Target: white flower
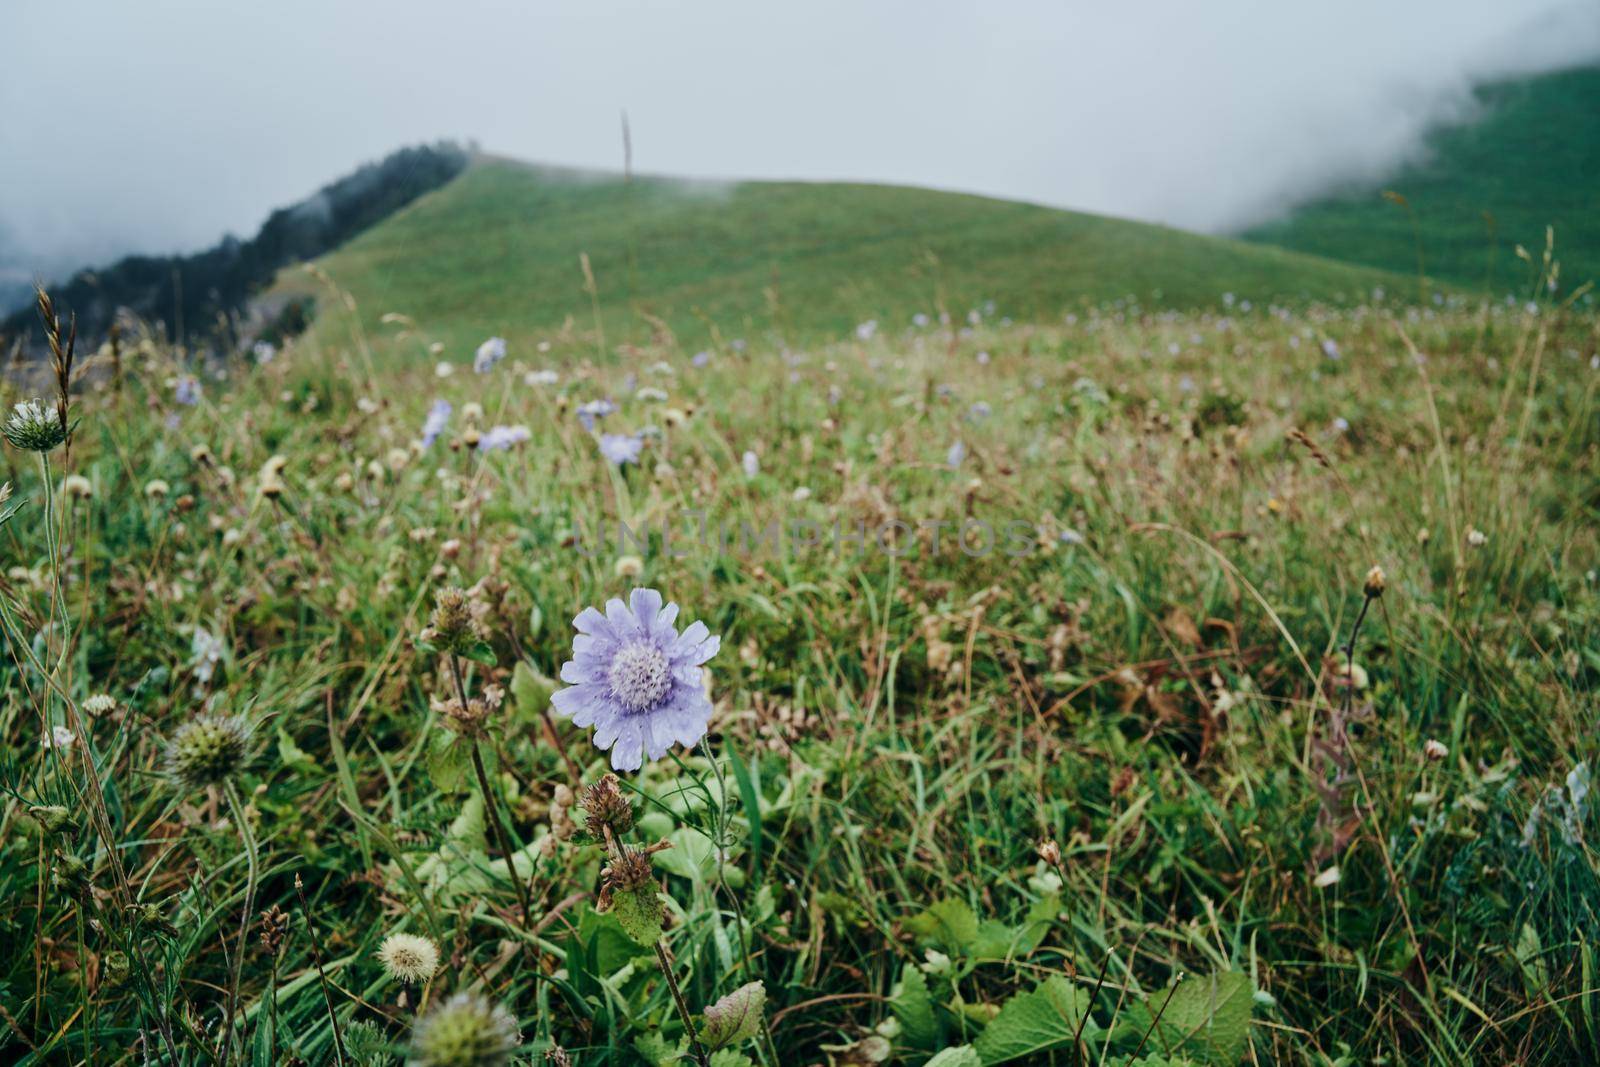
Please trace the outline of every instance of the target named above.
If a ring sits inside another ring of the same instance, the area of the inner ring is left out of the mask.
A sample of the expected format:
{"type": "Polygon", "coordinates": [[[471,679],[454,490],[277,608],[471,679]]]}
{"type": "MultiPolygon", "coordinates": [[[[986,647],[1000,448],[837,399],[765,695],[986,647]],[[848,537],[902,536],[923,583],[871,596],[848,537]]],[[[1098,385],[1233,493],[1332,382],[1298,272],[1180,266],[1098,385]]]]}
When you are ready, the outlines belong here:
{"type": "Polygon", "coordinates": [[[77,738],[66,726],[56,725],[51,728],[49,733],[43,737],[41,742],[44,749],[69,750],[77,738]]]}
{"type": "Polygon", "coordinates": [[[1475,527],[1469,529],[1466,538],[1467,543],[1470,547],[1477,548],[1481,547],[1487,543],[1488,537],[1480,530],[1475,527]]]}
{"type": "Polygon", "coordinates": [[[759,458],[753,450],[748,450],[743,453],[741,461],[743,472],[747,478],[755,478],[760,472],[760,463],[759,458]]]}
{"type": "Polygon", "coordinates": [[[1339,882],[1341,878],[1341,872],[1339,867],[1335,865],[1328,868],[1319,873],[1313,881],[1314,886],[1320,889],[1331,887],[1339,882]]]}
{"type": "Polygon", "coordinates": [[[455,369],[454,365],[446,361],[442,361],[436,364],[435,371],[436,377],[443,379],[449,377],[454,374],[455,369]]]}

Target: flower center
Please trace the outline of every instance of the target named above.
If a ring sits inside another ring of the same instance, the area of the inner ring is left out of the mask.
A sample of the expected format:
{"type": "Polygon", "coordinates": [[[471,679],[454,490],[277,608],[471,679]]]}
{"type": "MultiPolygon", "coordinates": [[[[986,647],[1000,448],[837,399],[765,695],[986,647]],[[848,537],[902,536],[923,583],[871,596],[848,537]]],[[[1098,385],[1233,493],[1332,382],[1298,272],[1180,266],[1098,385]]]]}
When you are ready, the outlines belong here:
{"type": "Polygon", "coordinates": [[[635,713],[643,711],[658,703],[667,693],[672,685],[666,657],[655,645],[645,641],[636,641],[622,647],[613,658],[607,678],[613,697],[629,711],[635,713]]]}

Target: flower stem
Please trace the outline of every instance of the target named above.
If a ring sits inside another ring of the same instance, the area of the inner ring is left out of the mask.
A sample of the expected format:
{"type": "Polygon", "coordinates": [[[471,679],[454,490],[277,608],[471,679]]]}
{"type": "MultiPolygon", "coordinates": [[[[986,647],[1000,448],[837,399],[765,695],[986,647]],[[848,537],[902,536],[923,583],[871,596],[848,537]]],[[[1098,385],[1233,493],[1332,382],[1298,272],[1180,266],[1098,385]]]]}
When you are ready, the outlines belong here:
{"type": "Polygon", "coordinates": [[[658,939],[655,948],[658,961],[685,1029],[695,1061],[702,1067],[709,1067],[709,1061],[703,1048],[696,1035],[691,1015],[676,979],[662,940],[658,939]]]}
{"type": "Polygon", "coordinates": [[[234,1018],[237,1013],[243,960],[248,944],[249,932],[258,880],[258,849],[244,806],[232,781],[223,784],[231,815],[237,826],[247,856],[248,870],[238,944],[236,948],[230,985],[227,998],[227,1015],[224,1022],[224,1034],[221,1062],[225,1065],[229,1062],[234,1028],[234,1018]]]}
{"type": "MultiPolygon", "coordinates": [[[[517,892],[522,911],[524,931],[531,926],[531,900],[528,889],[517,872],[512,851],[499,816],[499,808],[484,765],[478,740],[474,737],[469,740],[469,749],[476,778],[484,802],[486,820],[492,830],[498,848],[505,858],[509,877],[517,892]]],[[[458,656],[452,652],[448,658],[458,701],[464,710],[468,705],[465,688],[458,656]]]]}

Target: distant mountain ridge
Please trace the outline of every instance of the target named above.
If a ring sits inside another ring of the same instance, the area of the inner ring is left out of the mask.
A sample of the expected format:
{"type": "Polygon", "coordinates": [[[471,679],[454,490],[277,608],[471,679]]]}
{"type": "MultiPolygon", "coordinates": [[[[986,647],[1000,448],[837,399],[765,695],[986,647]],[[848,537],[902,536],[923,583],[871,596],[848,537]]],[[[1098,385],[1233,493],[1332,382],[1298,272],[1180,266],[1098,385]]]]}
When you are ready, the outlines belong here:
{"type": "MultiPolygon", "coordinates": [[[[452,142],[402,148],[378,162],[367,164],[295,204],[273,212],[252,239],[227,236],[208,250],[184,256],[128,256],[105,268],[81,270],[66,282],[48,286],[60,315],[76,314],[80,338],[96,339],[104,335],[122,309],[163,328],[168,338],[233,343],[244,303],[285,267],[320,256],[464,171],[471,157],[468,151],[452,142]]],[[[18,338],[32,351],[43,339],[31,305],[0,321],[0,339],[6,349],[18,338]]]]}

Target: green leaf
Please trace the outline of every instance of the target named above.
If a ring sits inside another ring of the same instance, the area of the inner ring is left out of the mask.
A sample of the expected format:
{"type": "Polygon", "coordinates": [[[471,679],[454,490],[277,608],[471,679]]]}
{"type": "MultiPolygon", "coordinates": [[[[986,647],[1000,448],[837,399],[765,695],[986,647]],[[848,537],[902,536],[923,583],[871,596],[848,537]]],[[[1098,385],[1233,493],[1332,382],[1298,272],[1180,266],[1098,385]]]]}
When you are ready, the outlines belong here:
{"type": "Polygon", "coordinates": [[[938,1044],[941,1036],[939,1023],[925,977],[921,970],[911,964],[903,969],[899,984],[891,1000],[890,1009],[901,1025],[900,1040],[904,1046],[921,1050],[931,1050],[938,1044]]]}
{"type": "MultiPolygon", "coordinates": [[[[1030,992],[1012,997],[973,1044],[986,1067],[1007,1062],[1048,1050],[1071,1045],[1088,1010],[1088,995],[1060,976],[1050,978],[1030,992]]],[[[1090,1020],[1083,1027],[1086,1036],[1097,1031],[1090,1020]]]]}
{"type": "Polygon", "coordinates": [[[534,723],[542,716],[548,707],[551,696],[557,688],[556,683],[524,661],[517,661],[510,685],[515,720],[524,723],[534,723]]]}
{"type": "Polygon", "coordinates": [[[424,760],[430,782],[444,793],[458,792],[465,781],[470,760],[458,735],[448,730],[436,729],[429,741],[424,760]]]}
{"type": "Polygon", "coordinates": [[[754,1037],[760,1032],[766,998],[764,984],[759,980],[747,984],[724,996],[706,1009],[700,1033],[700,1040],[714,1051],[754,1037]]]}
{"type": "Polygon", "coordinates": [[[709,1058],[710,1067],[754,1067],[752,1060],[746,1054],[730,1049],[721,1049],[711,1054],[709,1058]]]}
{"type": "Polygon", "coordinates": [[[979,937],[979,923],[971,907],[964,900],[947,898],[932,905],[920,913],[906,920],[905,925],[922,943],[942,946],[956,952],[966,953],[972,949],[979,937]]]}
{"type": "Polygon", "coordinates": [[[637,890],[615,890],[612,895],[612,907],[610,913],[614,915],[624,931],[639,944],[648,947],[654,947],[660,939],[664,918],[664,908],[659,894],[653,885],[637,890]]]}
{"type": "Polygon", "coordinates": [[[1169,990],[1150,999],[1148,1009],[1160,1020],[1161,1032],[1174,1042],[1170,1050],[1198,1058],[1217,1067],[1230,1067],[1239,1063],[1245,1051],[1253,999],[1251,980],[1243,972],[1230,971],[1211,975],[1186,977],[1169,990]]]}
{"type": "Polygon", "coordinates": [[[983,1062],[978,1052],[970,1045],[963,1045],[958,1047],[948,1048],[938,1053],[925,1063],[923,1067],[983,1067],[983,1062]]]}
{"type": "Polygon", "coordinates": [[[480,664],[493,667],[499,663],[492,647],[486,642],[478,641],[464,647],[458,653],[464,658],[480,664]]]}

